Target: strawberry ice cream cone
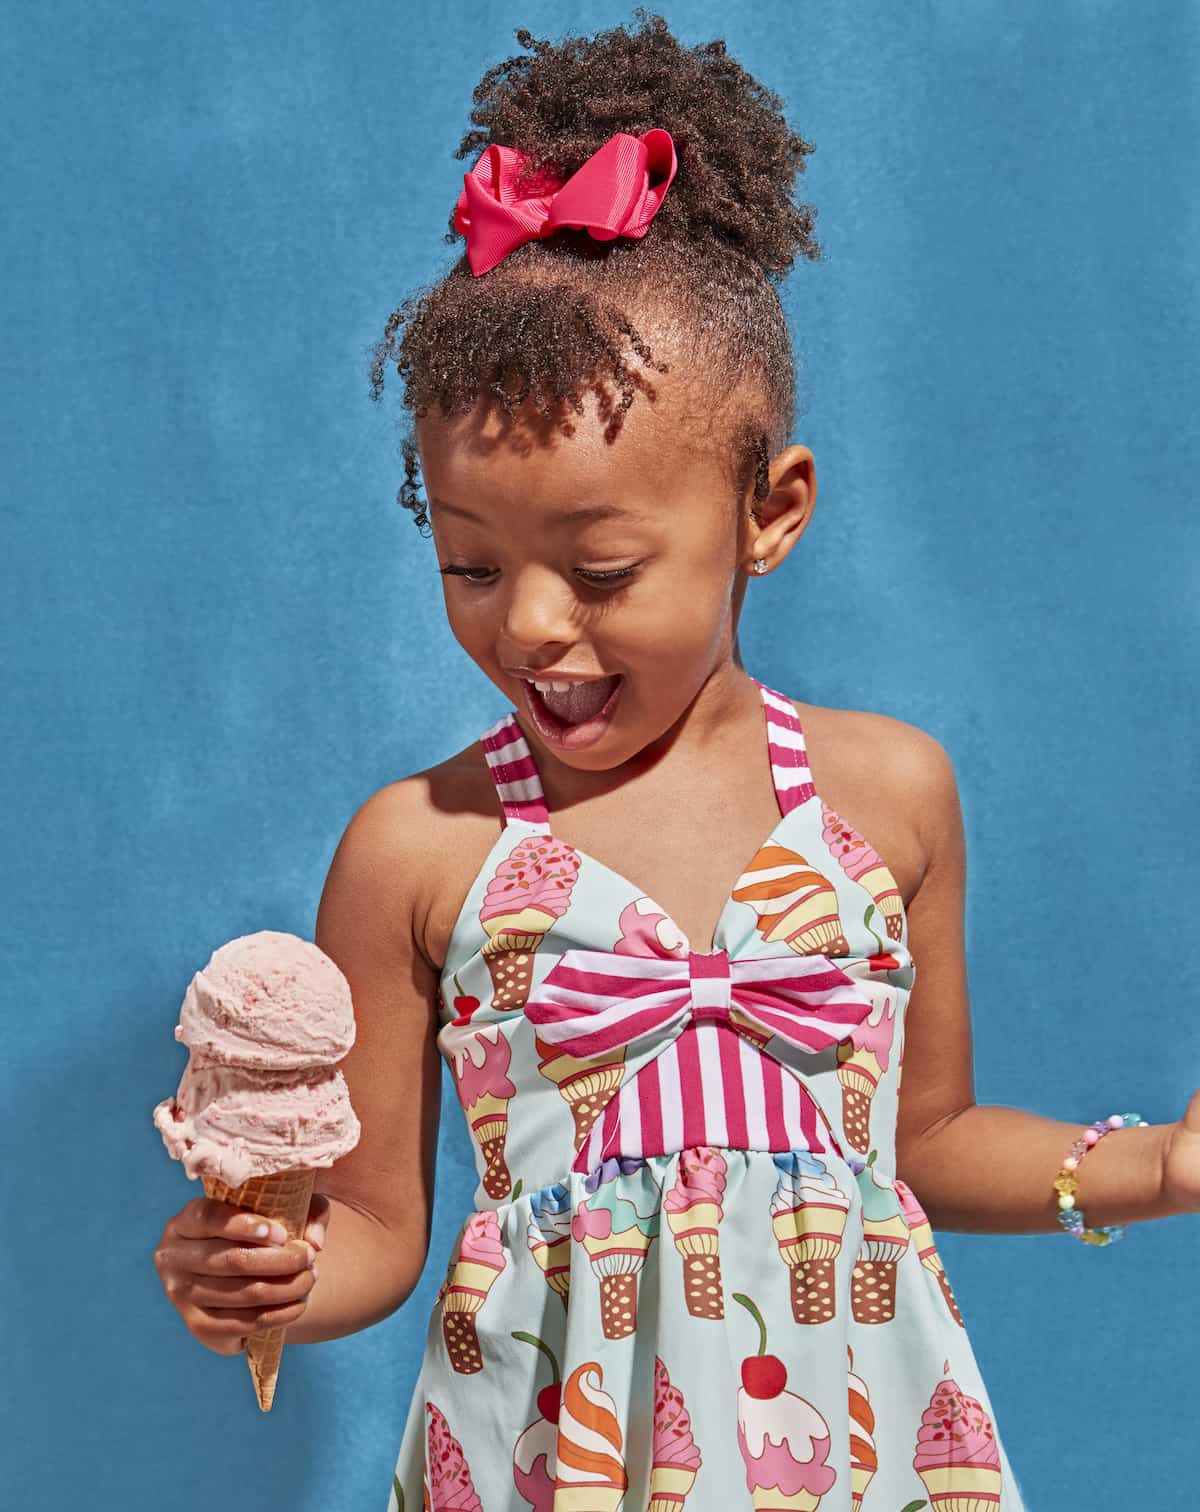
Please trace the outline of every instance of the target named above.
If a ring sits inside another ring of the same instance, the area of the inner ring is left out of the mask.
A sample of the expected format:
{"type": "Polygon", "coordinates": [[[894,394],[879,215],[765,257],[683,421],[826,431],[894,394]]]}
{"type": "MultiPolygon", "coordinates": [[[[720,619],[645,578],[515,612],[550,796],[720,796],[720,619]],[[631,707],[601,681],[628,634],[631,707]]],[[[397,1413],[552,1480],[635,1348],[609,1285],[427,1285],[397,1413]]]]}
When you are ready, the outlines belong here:
{"type": "Polygon", "coordinates": [[[425,1492],[431,1512],[484,1512],[460,1443],[454,1436],[441,1410],[431,1402],[426,1403],[428,1417],[426,1465],[428,1478],[425,1492]]]}
{"type": "Polygon", "coordinates": [[[849,946],[840,919],[836,890],[827,878],[798,853],[773,843],[761,848],[731,894],[734,900],[748,903],[758,914],[757,928],[766,942],[782,941],[797,954],[849,955],[849,946]]]}
{"type": "Polygon", "coordinates": [[[872,897],[884,918],[888,936],[897,942],[901,940],[903,929],[903,903],[900,891],[890,870],[865,838],[821,800],[821,810],[824,823],[822,838],[849,878],[863,886],[872,897]]]}
{"type": "Polygon", "coordinates": [[[848,1387],[850,1434],[851,1512],[859,1512],[866,1489],[877,1472],[878,1460],[874,1437],[875,1417],[865,1382],[853,1370],[853,1351],[848,1347],[847,1351],[849,1360],[848,1387]]]}
{"type": "Polygon", "coordinates": [[[683,1150],[679,1157],[676,1182],[666,1194],[663,1205],[676,1247],[683,1263],[685,1299],[689,1314],[695,1317],[718,1320],[724,1317],[724,1299],[719,1248],[719,1225],[723,1216],[722,1198],[724,1193],[727,1164],[721,1151],[708,1145],[683,1150]]]}
{"type": "Polygon", "coordinates": [[[891,1184],[878,1184],[874,1174],[874,1154],[857,1177],[862,1197],[863,1225],[863,1241],[852,1275],[852,1310],[855,1320],[861,1323],[887,1323],[895,1317],[897,1264],[912,1240],[895,1189],[891,1184]]]}
{"type": "MultiPolygon", "coordinates": [[[[290,1240],[302,1238],[309,1210],[316,1172],[312,1169],[297,1168],[250,1179],[235,1189],[209,1175],[202,1178],[206,1196],[282,1222],[290,1240]]],[[[267,1329],[247,1336],[245,1350],[259,1406],[265,1413],[271,1410],[277,1382],[286,1330],[286,1326],[267,1329]]]]}
{"type": "Polygon", "coordinates": [[[923,1266],[933,1274],[938,1283],[949,1311],[957,1324],[966,1327],[952,1290],[926,1214],[912,1191],[904,1182],[897,1178],[895,1182],[896,1193],[910,1231],[911,1241],[923,1266]]]}
{"type": "Polygon", "coordinates": [[[756,1512],[780,1512],[784,1509],[813,1512],[837,1480],[837,1471],[827,1463],[833,1439],[827,1422],[811,1401],[785,1390],[788,1375],[781,1359],[766,1353],[766,1328],[757,1306],[741,1293],[734,1293],[734,1299],[747,1308],[758,1323],[760,1335],[759,1352],[742,1360],[741,1387],[737,1396],[737,1440],[746,1469],[746,1485],[756,1512]]]}
{"type": "Polygon", "coordinates": [[[544,1274],[547,1286],[561,1298],[564,1308],[568,1305],[570,1280],[571,1234],[572,1213],[570,1192],[560,1183],[554,1183],[535,1194],[531,1201],[527,1232],[527,1242],[535,1260],[544,1274]]]}
{"type": "Polygon", "coordinates": [[[473,1213],[466,1223],[460,1242],[458,1256],[442,1298],[442,1320],[444,1343],[454,1371],[465,1374],[483,1369],[483,1360],[478,1338],[476,1316],[506,1263],[496,1212],[489,1209],[473,1213]]]}
{"type": "Polygon", "coordinates": [[[493,1008],[509,1011],[524,1007],[532,985],[534,953],[553,924],[566,912],[579,869],[580,857],[572,846],[547,834],[531,834],[521,839],[500,865],[488,886],[478,919],[489,937],[481,950],[493,983],[493,1008]]]}
{"type": "Polygon", "coordinates": [[[558,1427],[553,1512],[615,1512],[624,1498],[629,1484],[622,1451],[623,1438],[613,1399],[603,1389],[603,1370],[599,1362],[587,1361],[574,1370],[563,1385],[558,1427]]]}
{"type": "Polygon", "coordinates": [[[454,1020],[444,1026],[438,1037],[439,1048],[449,1056],[458,1096],[465,1113],[472,1138],[480,1153],[483,1165],[482,1184],[489,1197],[500,1201],[511,1194],[512,1181],[505,1157],[508,1122],[508,1105],[516,1090],[507,1074],[511,1061],[511,1045],[499,1023],[477,1026],[469,1018],[454,1020]]]}
{"type": "Polygon", "coordinates": [[[574,1145],[576,1152],[582,1150],[594,1123],[621,1084],[625,1073],[625,1047],[617,1047],[595,1060],[581,1060],[566,1053],[539,1036],[535,1036],[535,1046],[540,1057],[538,1069],[540,1073],[555,1084],[571,1111],[574,1124],[574,1145]]]}
{"type": "Polygon", "coordinates": [[[931,1512],[997,1512],[1001,1505],[1002,1467],[993,1423],[981,1403],[964,1392],[951,1377],[940,1381],[922,1418],[913,1465],[928,1490],[931,1512]]]}
{"type": "Polygon", "coordinates": [[[850,1196],[843,1192],[822,1162],[808,1151],[796,1150],[777,1154],[772,1157],[780,1173],[771,1203],[772,1226],[781,1258],[790,1271],[792,1312],[795,1322],[814,1325],[830,1321],[836,1316],[837,1300],[836,1269],[850,1206],[850,1196]]]}
{"type": "Polygon", "coordinates": [[[656,1356],[652,1459],[648,1512],[679,1512],[694,1483],[701,1464],[701,1455],[692,1436],[690,1419],[681,1392],[671,1383],[664,1362],[656,1356]]]}
{"type": "MultiPolygon", "coordinates": [[[[648,1216],[641,1215],[631,1200],[620,1193],[626,1171],[618,1158],[607,1162],[586,1181],[590,1195],[579,1204],[572,1222],[572,1236],[583,1245],[600,1284],[601,1316],[604,1337],[616,1340],[632,1335],[637,1326],[637,1283],[650,1246],[659,1231],[660,1216],[657,1204],[648,1216]]],[[[630,1167],[644,1168],[644,1161],[630,1160],[630,1167]]]]}

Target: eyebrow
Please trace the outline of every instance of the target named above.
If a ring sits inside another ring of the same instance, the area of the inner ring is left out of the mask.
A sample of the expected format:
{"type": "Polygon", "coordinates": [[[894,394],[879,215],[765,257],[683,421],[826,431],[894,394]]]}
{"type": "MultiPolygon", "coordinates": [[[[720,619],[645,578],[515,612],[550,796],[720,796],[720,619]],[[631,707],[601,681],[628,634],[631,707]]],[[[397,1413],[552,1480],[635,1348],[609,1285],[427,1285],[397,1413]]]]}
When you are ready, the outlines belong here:
{"type": "MultiPolygon", "coordinates": [[[[641,522],[648,520],[649,516],[629,510],[612,503],[582,506],[564,512],[554,523],[587,523],[608,519],[619,519],[628,521],[641,522]]],[[[487,523],[481,517],[463,507],[440,500],[430,494],[429,503],[442,512],[457,515],[480,524],[487,523]]]]}

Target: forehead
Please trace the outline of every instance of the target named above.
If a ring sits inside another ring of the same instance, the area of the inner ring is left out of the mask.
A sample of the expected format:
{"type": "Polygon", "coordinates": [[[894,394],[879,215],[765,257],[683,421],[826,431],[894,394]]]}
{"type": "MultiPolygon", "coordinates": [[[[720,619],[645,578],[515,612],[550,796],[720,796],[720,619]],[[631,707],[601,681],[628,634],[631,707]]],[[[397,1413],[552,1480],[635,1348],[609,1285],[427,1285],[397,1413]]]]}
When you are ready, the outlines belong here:
{"type": "Polygon", "coordinates": [[[494,396],[483,396],[469,414],[446,418],[434,407],[415,422],[415,435],[432,516],[439,515],[435,499],[473,507],[472,500],[501,505],[509,501],[527,511],[532,503],[552,515],[580,505],[612,503],[640,512],[688,497],[708,499],[725,495],[729,486],[716,417],[694,382],[681,381],[674,373],[643,372],[656,391],[653,400],[641,387],[635,387],[631,404],[614,426],[614,414],[621,402],[621,390],[608,379],[604,396],[589,387],[581,396],[582,414],[565,404],[561,412],[573,434],[564,434],[559,419],[545,417],[527,404],[509,416],[494,396]]]}

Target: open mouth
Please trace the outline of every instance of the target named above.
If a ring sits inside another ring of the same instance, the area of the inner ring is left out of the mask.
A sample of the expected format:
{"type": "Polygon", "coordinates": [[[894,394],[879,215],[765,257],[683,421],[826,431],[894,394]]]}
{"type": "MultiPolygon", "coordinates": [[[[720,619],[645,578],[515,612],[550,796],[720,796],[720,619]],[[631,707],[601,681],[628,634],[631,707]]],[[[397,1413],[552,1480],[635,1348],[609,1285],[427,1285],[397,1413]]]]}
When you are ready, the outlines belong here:
{"type": "Polygon", "coordinates": [[[566,689],[541,691],[530,681],[522,679],[532,720],[539,733],[548,743],[571,749],[591,744],[602,735],[611,720],[623,681],[622,673],[581,683],[573,683],[566,689]]]}

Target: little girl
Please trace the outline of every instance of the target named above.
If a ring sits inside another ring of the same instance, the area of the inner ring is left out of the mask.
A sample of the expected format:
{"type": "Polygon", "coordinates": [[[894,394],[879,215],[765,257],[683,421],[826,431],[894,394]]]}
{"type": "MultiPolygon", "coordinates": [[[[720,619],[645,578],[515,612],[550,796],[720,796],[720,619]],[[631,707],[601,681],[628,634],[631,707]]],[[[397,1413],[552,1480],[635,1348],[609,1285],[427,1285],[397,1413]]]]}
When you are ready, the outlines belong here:
{"type": "MultiPolygon", "coordinates": [[[[168,1223],[159,1255],[166,1286],[196,1338],[226,1354],[267,1323],[289,1325],[289,1343],[337,1338],[391,1316],[417,1286],[429,1242],[441,1061],[449,1065],[473,1144],[480,1185],[447,1259],[387,1512],[721,1512],[738,1507],[1022,1512],[1023,1501],[932,1229],[1060,1233],[1106,1243],[1132,1222],[1200,1208],[1200,1094],[1178,1124],[1152,1126],[1103,1108],[1092,1130],[975,1102],[963,942],[964,837],[953,768],[936,739],[893,717],[802,703],[745,669],[737,638],[744,595],[800,546],[817,498],[813,453],[788,439],[795,398],[789,334],[774,285],[798,256],[819,260],[811,208],[790,199],[809,144],[790,131],[771,96],[715,43],[685,49],[654,15],[640,29],[544,43],[486,73],[458,156],[478,152],[450,220],[466,254],[444,279],[396,312],[376,355],[374,395],[394,358],[416,417],[400,497],[432,535],[452,634],[505,699],[478,742],[369,798],[346,827],[323,892],[315,938],[352,984],[358,1038],[343,1067],[363,1130],[358,1148],[320,1177],[307,1236],[321,1263],[297,1272],[301,1247],[255,1240],[248,1215],[200,1198],[168,1223]]],[[[799,602],[782,628],[807,658],[820,636],[799,602]]]]}

